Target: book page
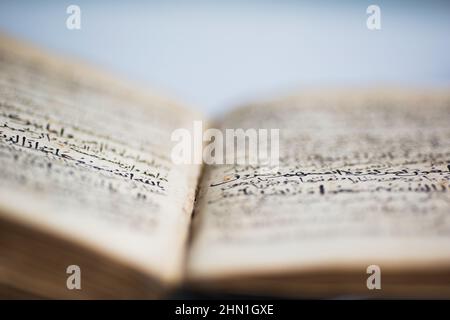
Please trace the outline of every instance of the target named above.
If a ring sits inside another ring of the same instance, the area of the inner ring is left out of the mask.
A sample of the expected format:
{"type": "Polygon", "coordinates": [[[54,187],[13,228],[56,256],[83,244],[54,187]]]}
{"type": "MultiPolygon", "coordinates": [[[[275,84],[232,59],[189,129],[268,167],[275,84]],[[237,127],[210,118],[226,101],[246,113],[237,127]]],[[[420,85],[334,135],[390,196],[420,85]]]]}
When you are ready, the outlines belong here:
{"type": "MultiPolygon", "coordinates": [[[[0,45],[0,218],[12,220],[75,242],[169,282],[178,280],[181,275],[185,244],[200,166],[173,166],[170,156],[170,134],[176,127],[189,127],[196,115],[172,102],[132,88],[84,65],[67,62],[2,36],[0,45]]],[[[2,260],[2,280],[12,279],[14,270],[7,270],[3,267],[10,261],[2,260]]],[[[2,252],[1,259],[7,256],[2,252]]]]}
{"type": "Polygon", "coordinates": [[[267,103],[259,103],[240,109],[226,116],[220,124],[222,128],[280,128],[280,163],[278,169],[271,171],[262,166],[228,165],[212,165],[207,167],[200,188],[194,219],[195,226],[188,271],[192,279],[213,279],[220,277],[280,273],[287,272],[344,270],[356,266],[364,278],[367,266],[374,264],[393,270],[449,267],[450,257],[450,96],[446,91],[393,90],[372,90],[324,92],[316,91],[267,103]]]}

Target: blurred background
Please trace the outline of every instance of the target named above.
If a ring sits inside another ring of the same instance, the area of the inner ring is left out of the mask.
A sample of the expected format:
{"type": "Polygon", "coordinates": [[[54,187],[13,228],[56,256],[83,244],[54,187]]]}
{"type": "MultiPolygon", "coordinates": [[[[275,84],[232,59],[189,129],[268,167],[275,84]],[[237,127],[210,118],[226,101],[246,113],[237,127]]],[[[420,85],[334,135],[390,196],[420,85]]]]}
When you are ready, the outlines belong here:
{"type": "Polygon", "coordinates": [[[195,1],[87,1],[81,0],[59,1],[36,1],[0,0],[0,31],[30,41],[54,51],[84,59],[152,89],[194,106],[211,115],[216,115],[248,100],[268,98],[273,95],[289,93],[302,88],[329,86],[402,85],[413,86],[449,86],[450,79],[450,1],[393,1],[371,0],[341,1],[267,1],[263,0],[195,1]],[[71,3],[81,7],[81,30],[66,29],[67,8],[71,3]],[[366,25],[368,5],[377,4],[381,10],[381,30],[369,30],[366,25]]]}

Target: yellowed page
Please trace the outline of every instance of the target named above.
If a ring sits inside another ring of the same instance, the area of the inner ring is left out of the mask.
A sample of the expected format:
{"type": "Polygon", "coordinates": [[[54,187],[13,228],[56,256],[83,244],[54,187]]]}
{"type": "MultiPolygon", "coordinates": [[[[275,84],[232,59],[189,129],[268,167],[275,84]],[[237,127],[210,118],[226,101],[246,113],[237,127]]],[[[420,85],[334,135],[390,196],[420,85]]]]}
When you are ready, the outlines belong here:
{"type": "MultiPolygon", "coordinates": [[[[450,96],[446,90],[429,91],[411,90],[349,90],[345,91],[315,91],[268,103],[261,103],[242,108],[229,115],[221,122],[223,128],[280,128],[280,166],[276,172],[267,172],[267,168],[232,165],[208,166],[201,183],[194,219],[194,237],[189,258],[188,273],[192,280],[206,280],[227,277],[279,274],[297,272],[323,272],[325,280],[328,274],[355,268],[365,280],[366,267],[375,263],[385,270],[402,272],[414,269],[450,268],[450,96]]],[[[244,278],[239,281],[245,286],[244,278]]]]}
{"type": "MultiPolygon", "coordinates": [[[[179,280],[196,184],[200,166],[173,166],[170,157],[171,144],[170,135],[175,128],[189,127],[196,115],[170,101],[136,90],[84,65],[71,63],[16,42],[6,37],[0,37],[0,213],[2,218],[22,223],[81,244],[133,267],[170,283],[179,280]]],[[[4,270],[0,267],[2,282],[11,279],[13,270],[4,270]]]]}

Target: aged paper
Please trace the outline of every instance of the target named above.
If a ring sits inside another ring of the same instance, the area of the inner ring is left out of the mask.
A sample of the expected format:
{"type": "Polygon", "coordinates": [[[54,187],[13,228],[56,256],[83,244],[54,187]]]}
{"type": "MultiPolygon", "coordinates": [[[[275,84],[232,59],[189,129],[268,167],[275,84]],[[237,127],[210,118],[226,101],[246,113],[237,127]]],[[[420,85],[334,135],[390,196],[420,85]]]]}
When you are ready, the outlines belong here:
{"type": "MultiPolygon", "coordinates": [[[[7,38],[1,38],[0,45],[0,204],[2,218],[14,220],[79,243],[169,282],[180,279],[186,239],[200,166],[173,166],[170,157],[170,134],[176,127],[189,127],[195,115],[171,102],[133,89],[83,65],[70,63],[21,45],[7,38]]],[[[2,278],[11,279],[14,269],[2,272],[2,278]]]]}
{"type": "MultiPolygon", "coordinates": [[[[224,118],[222,128],[280,128],[280,167],[273,172],[264,167],[236,165],[208,166],[202,180],[194,217],[194,235],[189,260],[188,272],[192,279],[264,274],[302,271],[339,270],[373,264],[406,270],[410,268],[449,266],[450,260],[450,96],[445,91],[396,90],[361,91],[312,92],[268,103],[255,104],[238,110],[224,118]]],[[[359,271],[365,275],[365,267],[359,271]]]]}

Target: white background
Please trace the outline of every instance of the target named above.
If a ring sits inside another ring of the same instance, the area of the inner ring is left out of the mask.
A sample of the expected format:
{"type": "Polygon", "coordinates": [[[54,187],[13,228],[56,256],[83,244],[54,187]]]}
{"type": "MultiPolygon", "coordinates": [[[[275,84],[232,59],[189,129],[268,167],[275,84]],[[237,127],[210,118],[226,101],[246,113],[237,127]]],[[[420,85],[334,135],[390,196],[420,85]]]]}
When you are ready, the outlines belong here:
{"type": "Polygon", "coordinates": [[[375,85],[446,86],[450,84],[450,5],[444,1],[249,1],[111,1],[2,1],[0,3],[0,30],[34,42],[51,50],[79,57],[113,71],[124,77],[195,106],[210,114],[217,114],[245,101],[317,86],[358,86],[375,85]],[[66,7],[71,4],[80,5],[82,13],[82,30],[72,32],[66,28],[66,7]],[[366,8],[372,3],[381,6],[381,31],[371,31],[366,28],[366,8]]]}

